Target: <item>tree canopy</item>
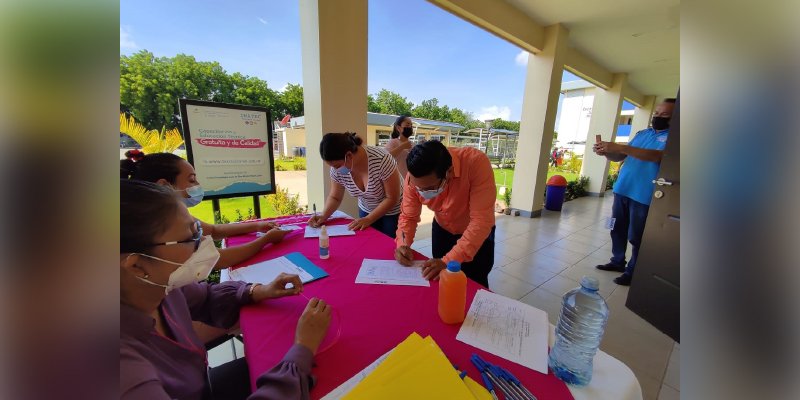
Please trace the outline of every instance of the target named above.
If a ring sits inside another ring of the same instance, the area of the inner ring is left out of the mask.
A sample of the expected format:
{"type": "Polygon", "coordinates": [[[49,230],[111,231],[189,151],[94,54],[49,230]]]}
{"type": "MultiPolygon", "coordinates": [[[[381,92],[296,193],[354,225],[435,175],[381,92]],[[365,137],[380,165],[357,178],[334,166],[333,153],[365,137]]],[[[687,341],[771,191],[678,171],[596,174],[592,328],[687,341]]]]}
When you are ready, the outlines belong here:
{"type": "MultiPolygon", "coordinates": [[[[171,57],[155,57],[150,51],[142,50],[130,56],[120,56],[120,110],[129,113],[147,129],[180,129],[178,99],[186,98],[258,106],[272,110],[272,118],[279,119],[285,115],[304,116],[303,86],[299,84],[288,84],[281,92],[270,88],[265,80],[236,72],[231,74],[227,73],[218,62],[197,61],[193,56],[182,54],[171,57]]],[[[376,93],[367,95],[367,109],[371,112],[415,117],[457,123],[467,128],[483,127],[484,123],[475,119],[472,113],[442,104],[435,98],[423,100],[417,106],[401,95],[386,89],[382,89],[376,93]]],[[[495,128],[519,131],[519,122],[496,119],[490,124],[495,128]]]]}

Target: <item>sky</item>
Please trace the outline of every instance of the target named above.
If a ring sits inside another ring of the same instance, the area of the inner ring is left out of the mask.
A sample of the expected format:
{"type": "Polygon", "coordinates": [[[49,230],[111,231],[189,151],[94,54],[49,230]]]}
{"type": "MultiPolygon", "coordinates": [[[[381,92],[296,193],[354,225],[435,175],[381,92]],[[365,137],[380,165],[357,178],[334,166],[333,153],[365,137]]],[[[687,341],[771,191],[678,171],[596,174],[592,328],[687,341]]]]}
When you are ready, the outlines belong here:
{"type": "MultiPolygon", "coordinates": [[[[471,112],[479,120],[498,118],[518,121],[520,117],[528,54],[519,48],[423,0],[369,0],[368,40],[368,91],[373,94],[384,88],[398,93],[417,104],[426,99],[437,98],[439,103],[471,112]]],[[[228,73],[238,72],[264,79],[272,89],[280,90],[288,83],[302,83],[302,68],[298,0],[170,0],[120,0],[120,54],[129,55],[145,49],[159,56],[171,57],[181,53],[191,55],[200,61],[218,61],[228,73]]],[[[565,70],[563,80],[576,80],[580,79],[565,70]]]]}

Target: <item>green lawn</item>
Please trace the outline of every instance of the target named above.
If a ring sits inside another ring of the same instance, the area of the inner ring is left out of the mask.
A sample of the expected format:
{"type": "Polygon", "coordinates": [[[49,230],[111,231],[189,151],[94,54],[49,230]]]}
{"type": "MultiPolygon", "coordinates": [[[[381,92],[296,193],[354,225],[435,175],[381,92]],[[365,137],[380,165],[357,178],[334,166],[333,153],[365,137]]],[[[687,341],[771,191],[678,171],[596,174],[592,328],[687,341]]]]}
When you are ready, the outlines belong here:
{"type": "MultiPolygon", "coordinates": [[[[514,171],[513,169],[494,169],[495,182],[498,188],[503,185],[510,187],[513,185],[514,171]]],[[[567,181],[572,181],[578,179],[579,174],[569,173],[571,172],[564,172],[551,168],[548,170],[547,179],[554,175],[561,175],[565,177],[567,181]]],[[[502,199],[502,195],[499,195],[499,191],[498,189],[497,199],[502,199]]]]}
{"type": "Polygon", "coordinates": [[[303,165],[305,170],[306,161],[305,157],[295,157],[291,158],[287,157],[288,158],[275,158],[275,164],[276,170],[295,171],[295,165],[303,165]]]}
{"type": "MultiPolygon", "coordinates": [[[[240,211],[244,218],[249,214],[249,210],[254,206],[252,197],[243,197],[241,198],[220,199],[220,206],[221,214],[226,217],[232,222],[237,219],[236,209],[240,211]]],[[[205,200],[196,206],[189,208],[190,214],[204,222],[213,223],[214,220],[211,200],[205,200]]],[[[261,213],[263,218],[277,216],[277,212],[271,207],[267,206],[265,196],[260,196],[261,213]]]]}

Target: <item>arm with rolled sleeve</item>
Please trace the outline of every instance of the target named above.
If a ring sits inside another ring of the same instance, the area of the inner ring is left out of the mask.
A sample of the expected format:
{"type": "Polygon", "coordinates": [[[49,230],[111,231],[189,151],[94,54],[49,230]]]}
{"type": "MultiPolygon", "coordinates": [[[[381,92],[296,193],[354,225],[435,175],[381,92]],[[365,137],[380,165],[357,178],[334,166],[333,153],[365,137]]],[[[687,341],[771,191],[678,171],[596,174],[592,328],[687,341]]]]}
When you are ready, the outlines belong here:
{"type": "Polygon", "coordinates": [[[281,362],[267,372],[258,377],[256,381],[257,390],[249,396],[247,400],[286,399],[300,399],[304,400],[310,398],[310,391],[314,384],[314,380],[311,374],[313,355],[309,349],[296,343],[288,351],[281,362]]]}
{"type": "Polygon", "coordinates": [[[422,205],[415,187],[411,184],[407,174],[403,191],[403,196],[401,204],[401,212],[399,216],[398,227],[396,235],[396,247],[406,246],[410,246],[413,242],[418,224],[421,219],[420,217],[422,205]],[[405,237],[406,243],[403,243],[403,232],[405,232],[405,237]]]}
{"type": "Polygon", "coordinates": [[[488,157],[482,154],[481,157],[468,164],[470,169],[469,208],[469,223],[465,231],[456,244],[442,259],[445,264],[452,260],[462,263],[471,261],[489,235],[495,223],[494,208],[496,188],[493,171],[488,157]]]}
{"type": "Polygon", "coordinates": [[[251,298],[248,292],[249,287],[248,283],[237,281],[229,281],[216,284],[212,284],[204,282],[185,286],[180,289],[185,297],[193,320],[202,322],[220,328],[229,328],[235,325],[239,318],[239,311],[241,307],[252,302],[251,298]]]}

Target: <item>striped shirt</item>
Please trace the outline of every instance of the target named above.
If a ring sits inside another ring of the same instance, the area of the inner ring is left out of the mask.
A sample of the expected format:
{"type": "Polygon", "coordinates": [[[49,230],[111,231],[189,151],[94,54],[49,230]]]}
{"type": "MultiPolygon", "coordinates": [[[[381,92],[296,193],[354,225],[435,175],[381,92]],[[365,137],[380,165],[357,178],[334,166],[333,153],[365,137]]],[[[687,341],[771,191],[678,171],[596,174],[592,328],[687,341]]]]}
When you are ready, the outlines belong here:
{"type": "MultiPolygon", "coordinates": [[[[353,180],[351,174],[341,174],[334,168],[330,168],[330,175],[331,179],[343,186],[351,196],[358,198],[358,205],[361,210],[367,213],[372,212],[386,197],[386,193],[384,187],[384,182],[388,180],[393,174],[397,174],[397,165],[395,160],[384,148],[373,146],[363,146],[368,156],[368,179],[364,192],[359,188],[353,180]]],[[[398,203],[394,205],[387,211],[386,215],[396,215],[400,213],[400,207],[402,200],[402,190],[398,203]]]]}

